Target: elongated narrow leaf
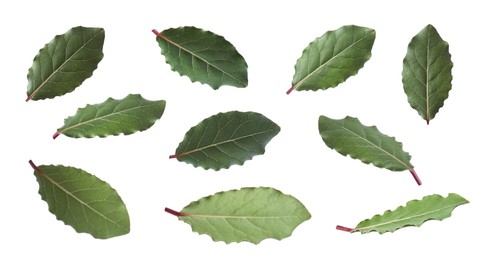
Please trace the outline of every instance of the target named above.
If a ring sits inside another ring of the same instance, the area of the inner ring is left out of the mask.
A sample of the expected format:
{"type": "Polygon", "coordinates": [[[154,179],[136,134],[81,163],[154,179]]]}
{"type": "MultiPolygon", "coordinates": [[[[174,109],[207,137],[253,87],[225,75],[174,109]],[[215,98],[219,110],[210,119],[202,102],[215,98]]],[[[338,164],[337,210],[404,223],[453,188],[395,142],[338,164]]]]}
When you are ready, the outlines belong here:
{"type": "Polygon", "coordinates": [[[410,201],[404,206],[399,207],[393,211],[388,210],[382,215],[376,215],[370,219],[367,219],[359,223],[356,228],[348,228],[337,226],[337,229],[345,231],[367,233],[374,231],[378,232],[381,234],[388,232],[393,232],[398,229],[408,226],[413,226],[420,227],[425,221],[432,220],[442,220],[451,216],[452,211],[458,206],[469,203],[469,202],[458,194],[451,193],[445,198],[438,194],[426,196],[421,200],[414,200],[410,201]]]}
{"type": "Polygon", "coordinates": [[[358,159],[365,163],[370,163],[378,167],[388,169],[394,171],[400,171],[409,170],[420,186],[421,182],[416,174],[410,161],[411,157],[408,153],[403,150],[402,143],[397,142],[395,138],[383,134],[374,126],[369,127],[364,125],[356,118],[349,117],[339,120],[331,119],[325,116],[320,116],[319,121],[319,129],[322,139],[329,148],[334,149],[342,155],[350,155],[353,159],[358,159]]]}
{"type": "Polygon", "coordinates": [[[422,118],[426,120],[428,124],[431,119],[433,119],[448,97],[448,94],[452,86],[452,69],[453,65],[449,51],[449,46],[447,42],[442,39],[435,28],[431,25],[428,25],[415,36],[414,36],[409,44],[406,56],[403,62],[402,80],[404,85],[404,90],[407,95],[409,104],[417,111],[422,118]]]}
{"type": "Polygon", "coordinates": [[[76,27],[71,29],[64,34],[55,36],[53,40],[44,46],[34,58],[33,64],[28,73],[27,100],[36,100],[52,98],[71,92],[76,88],[81,85],[84,80],[90,77],[103,57],[103,47],[105,34],[103,28],[94,28],[76,27]]]}
{"type": "Polygon", "coordinates": [[[181,27],[164,30],[161,34],[155,30],[152,31],[157,35],[156,39],[167,62],[171,67],[173,71],[177,71],[181,75],[188,76],[192,82],[197,81],[208,85],[217,90],[221,85],[229,85],[237,87],[246,87],[248,83],[247,68],[248,67],[244,59],[238,52],[233,45],[221,36],[208,31],[193,27],[181,27]]]}
{"type": "Polygon", "coordinates": [[[276,124],[261,114],[253,112],[247,112],[231,111],[233,112],[220,113],[205,119],[197,125],[193,127],[186,133],[184,138],[176,150],[176,154],[169,157],[178,159],[178,160],[208,169],[220,170],[222,168],[227,168],[234,164],[242,165],[246,160],[250,160],[253,156],[257,155],[264,154],[266,144],[275,136],[279,133],[280,127],[276,124]]]}
{"type": "Polygon", "coordinates": [[[348,26],[344,26],[335,31],[329,31],[309,44],[304,50],[302,55],[295,64],[295,72],[292,83],[292,88],[286,93],[288,94],[293,90],[313,90],[313,91],[335,87],[357,73],[371,57],[371,52],[376,35],[373,29],[352,25],[348,26]]]}
{"type": "Polygon", "coordinates": [[[44,165],[37,167],[32,161],[28,161],[34,169],[35,175],[39,184],[39,193],[43,200],[47,202],[50,212],[54,214],[58,219],[71,226],[79,233],[90,233],[93,237],[104,239],[122,235],[129,233],[130,229],[130,222],[128,213],[124,203],[118,194],[109,184],[90,174],[83,170],[72,167],[67,167],[59,165],[44,165]]]}
{"type": "Polygon", "coordinates": [[[166,211],[179,217],[179,219],[191,225],[193,231],[202,234],[207,234],[215,241],[223,241],[227,243],[246,241],[256,244],[267,238],[272,238],[280,240],[290,236],[295,228],[303,222],[310,219],[311,215],[302,203],[292,196],[284,194],[276,189],[259,187],[261,188],[243,188],[239,190],[233,190],[224,192],[220,192],[193,202],[184,208],[180,213],[167,208],[166,211]]]}
{"type": "Polygon", "coordinates": [[[83,137],[91,138],[96,136],[103,137],[122,134],[128,135],[139,131],[143,131],[151,127],[162,115],[164,111],[166,102],[162,100],[156,101],[151,101],[144,99],[141,95],[135,94],[131,94],[120,100],[110,98],[104,102],[99,104],[91,105],[78,109],[77,113],[73,116],[66,118],[63,127],[59,128],[53,137],[55,138],[62,133],[67,136],[76,138],[83,137]]]}

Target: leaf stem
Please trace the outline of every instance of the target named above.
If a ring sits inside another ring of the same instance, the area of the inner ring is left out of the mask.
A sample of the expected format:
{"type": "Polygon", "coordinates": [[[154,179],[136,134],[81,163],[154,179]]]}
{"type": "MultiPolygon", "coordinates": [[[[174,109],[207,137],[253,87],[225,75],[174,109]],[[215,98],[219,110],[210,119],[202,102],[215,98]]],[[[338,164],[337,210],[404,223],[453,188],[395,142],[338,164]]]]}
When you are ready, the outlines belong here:
{"type": "Polygon", "coordinates": [[[169,158],[169,159],[173,159],[178,157],[180,155],[175,154],[174,155],[170,155],[169,158]]]}
{"type": "Polygon", "coordinates": [[[355,229],[342,226],[338,225],[336,227],[337,231],[338,230],[346,232],[351,232],[355,230],[355,229]]]}
{"type": "Polygon", "coordinates": [[[175,216],[180,217],[185,216],[189,216],[191,215],[180,212],[176,211],[166,207],[165,209],[165,213],[166,212],[175,216]]]}
{"type": "Polygon", "coordinates": [[[52,139],[55,139],[62,133],[58,131],[55,133],[54,133],[52,137],[54,138],[52,139]]]}
{"type": "Polygon", "coordinates": [[[409,170],[413,177],[417,183],[418,185],[422,185],[422,183],[419,177],[415,171],[414,169],[411,169],[409,170]]]}
{"type": "Polygon", "coordinates": [[[291,87],[286,93],[288,96],[295,88],[296,90],[297,85],[295,85],[291,87]]]}
{"type": "Polygon", "coordinates": [[[35,171],[42,175],[43,176],[45,176],[45,173],[38,168],[31,159],[30,161],[29,159],[29,163],[30,165],[34,170],[35,171]]]}
{"type": "Polygon", "coordinates": [[[429,116],[426,120],[427,124],[428,126],[430,122],[429,116]]]}

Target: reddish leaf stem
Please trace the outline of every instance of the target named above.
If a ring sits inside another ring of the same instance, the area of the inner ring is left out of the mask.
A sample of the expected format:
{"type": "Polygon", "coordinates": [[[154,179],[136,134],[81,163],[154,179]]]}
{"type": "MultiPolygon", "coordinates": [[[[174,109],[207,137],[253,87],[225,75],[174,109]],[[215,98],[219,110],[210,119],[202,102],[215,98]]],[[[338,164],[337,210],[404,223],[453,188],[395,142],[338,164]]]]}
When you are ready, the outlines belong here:
{"type": "Polygon", "coordinates": [[[426,120],[428,126],[430,122],[430,119],[428,118],[426,120]]]}
{"type": "Polygon", "coordinates": [[[175,216],[180,217],[185,216],[189,216],[189,214],[187,214],[180,212],[176,211],[166,207],[165,209],[165,213],[166,212],[175,216]]]}
{"type": "Polygon", "coordinates": [[[169,159],[173,159],[178,157],[178,155],[174,154],[176,155],[171,155],[170,154],[169,159]]]}
{"type": "Polygon", "coordinates": [[[418,185],[422,185],[422,183],[419,177],[415,171],[414,169],[411,169],[409,170],[413,177],[417,183],[418,185]]]}
{"type": "Polygon", "coordinates": [[[288,95],[295,89],[296,89],[297,85],[293,86],[285,93],[288,95]]]}
{"type": "Polygon", "coordinates": [[[52,138],[53,136],[53,139],[55,139],[62,133],[58,131],[54,134],[53,134],[52,138]]]}
{"type": "Polygon", "coordinates": [[[338,225],[336,227],[337,231],[338,230],[346,232],[350,232],[355,231],[353,230],[355,229],[346,227],[338,225]]]}
{"type": "Polygon", "coordinates": [[[29,163],[30,165],[34,170],[35,171],[44,176],[45,176],[45,173],[38,168],[31,159],[30,161],[29,159],[29,163]]]}
{"type": "Polygon", "coordinates": [[[24,101],[26,102],[30,101],[32,98],[32,96],[28,96],[26,100],[24,101]]]}

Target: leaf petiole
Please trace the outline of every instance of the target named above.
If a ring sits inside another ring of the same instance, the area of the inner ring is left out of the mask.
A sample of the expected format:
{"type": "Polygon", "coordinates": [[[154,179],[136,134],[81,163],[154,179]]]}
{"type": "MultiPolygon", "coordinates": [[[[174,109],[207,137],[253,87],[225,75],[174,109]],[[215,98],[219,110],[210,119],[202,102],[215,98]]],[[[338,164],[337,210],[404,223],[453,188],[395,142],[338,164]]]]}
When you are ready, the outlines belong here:
{"type": "Polygon", "coordinates": [[[417,183],[418,185],[422,185],[422,183],[419,177],[415,171],[414,169],[411,169],[409,170],[413,177],[417,183]]]}
{"type": "Polygon", "coordinates": [[[190,216],[191,215],[180,212],[176,211],[166,207],[165,209],[165,213],[166,212],[175,216],[180,217],[186,216],[190,216]]]}
{"type": "Polygon", "coordinates": [[[355,229],[342,226],[338,225],[336,227],[337,231],[338,230],[346,232],[353,232],[355,229]]]}

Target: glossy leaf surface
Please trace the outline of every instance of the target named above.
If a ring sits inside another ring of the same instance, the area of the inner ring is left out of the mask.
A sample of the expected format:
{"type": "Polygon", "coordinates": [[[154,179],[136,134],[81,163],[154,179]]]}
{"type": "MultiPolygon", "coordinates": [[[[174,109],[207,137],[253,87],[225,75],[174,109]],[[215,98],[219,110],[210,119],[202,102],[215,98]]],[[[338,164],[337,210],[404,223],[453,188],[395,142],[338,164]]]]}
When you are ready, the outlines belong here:
{"type": "Polygon", "coordinates": [[[292,88],[286,93],[288,94],[293,90],[310,90],[314,91],[334,87],[343,82],[349,77],[357,74],[357,73],[371,57],[371,52],[375,39],[376,34],[374,30],[369,28],[351,25],[344,26],[335,31],[329,31],[309,44],[304,50],[301,57],[297,61],[295,67],[295,72],[292,83],[292,88]]]}
{"type": "Polygon", "coordinates": [[[65,119],[64,126],[58,129],[55,135],[54,133],[54,138],[61,134],[71,137],[77,138],[82,137],[90,138],[95,136],[104,137],[111,135],[116,135],[123,134],[127,135],[132,134],[138,131],[143,131],[151,127],[162,115],[164,111],[166,102],[162,100],[156,101],[151,101],[144,99],[140,94],[131,94],[120,100],[110,98],[104,102],[99,104],[91,105],[78,109],[76,114],[65,119]]]}
{"type": "Polygon", "coordinates": [[[418,227],[428,220],[442,220],[451,216],[452,211],[458,206],[469,203],[469,202],[458,194],[450,193],[446,198],[439,195],[432,195],[426,196],[421,200],[413,200],[408,202],[405,206],[401,206],[392,211],[390,210],[385,211],[383,215],[376,215],[370,219],[367,219],[359,223],[356,228],[349,230],[352,232],[361,232],[362,234],[374,231],[378,232],[381,234],[388,232],[393,232],[401,228],[408,226],[414,226],[418,227]]]}
{"type": "Polygon", "coordinates": [[[84,80],[92,76],[93,72],[103,57],[103,47],[105,35],[104,29],[98,28],[75,27],[71,29],[64,34],[55,36],[53,40],[44,46],[34,58],[33,64],[28,73],[27,100],[36,100],[52,98],[71,92],[76,88],[81,85],[84,80]]]}
{"type": "Polygon", "coordinates": [[[266,145],[272,138],[278,134],[280,130],[279,126],[261,114],[253,112],[247,112],[231,111],[233,112],[220,113],[205,119],[188,131],[176,150],[176,154],[170,157],[192,164],[197,167],[202,167],[206,169],[220,170],[222,168],[227,168],[234,164],[241,165],[247,160],[249,160],[256,155],[264,154],[266,145]]]}
{"type": "Polygon", "coordinates": [[[246,62],[233,45],[221,36],[208,31],[193,27],[180,27],[165,30],[160,33],[155,30],[152,31],[157,35],[156,39],[167,62],[171,67],[173,71],[177,71],[181,75],[188,76],[192,82],[197,81],[208,85],[217,90],[221,85],[229,85],[237,87],[246,87],[248,83],[247,66],[246,62]]]}
{"type": "Polygon", "coordinates": [[[272,188],[241,188],[243,189],[220,192],[191,203],[180,212],[176,212],[167,208],[166,211],[179,217],[179,219],[191,225],[194,232],[201,234],[207,234],[215,241],[223,241],[227,243],[246,241],[256,244],[267,238],[272,238],[280,240],[291,235],[294,229],[303,222],[311,218],[310,214],[303,204],[295,198],[289,195],[284,194],[277,190],[272,188]]]}
{"type": "Polygon", "coordinates": [[[431,119],[433,119],[448,97],[448,94],[452,86],[452,69],[453,65],[449,51],[449,46],[447,42],[442,39],[435,28],[431,25],[428,25],[415,36],[414,36],[409,44],[406,56],[403,62],[403,67],[402,78],[404,86],[404,90],[407,95],[409,104],[417,111],[422,118],[426,120],[428,124],[431,119]]]}
{"type": "Polygon", "coordinates": [[[109,184],[90,174],[83,170],[72,167],[67,167],[59,165],[44,165],[37,167],[31,161],[29,162],[34,169],[34,173],[39,184],[39,193],[43,200],[47,202],[50,212],[54,214],[58,219],[71,226],[79,233],[90,233],[93,237],[105,239],[130,233],[130,222],[128,213],[124,203],[118,194],[109,184]]]}

